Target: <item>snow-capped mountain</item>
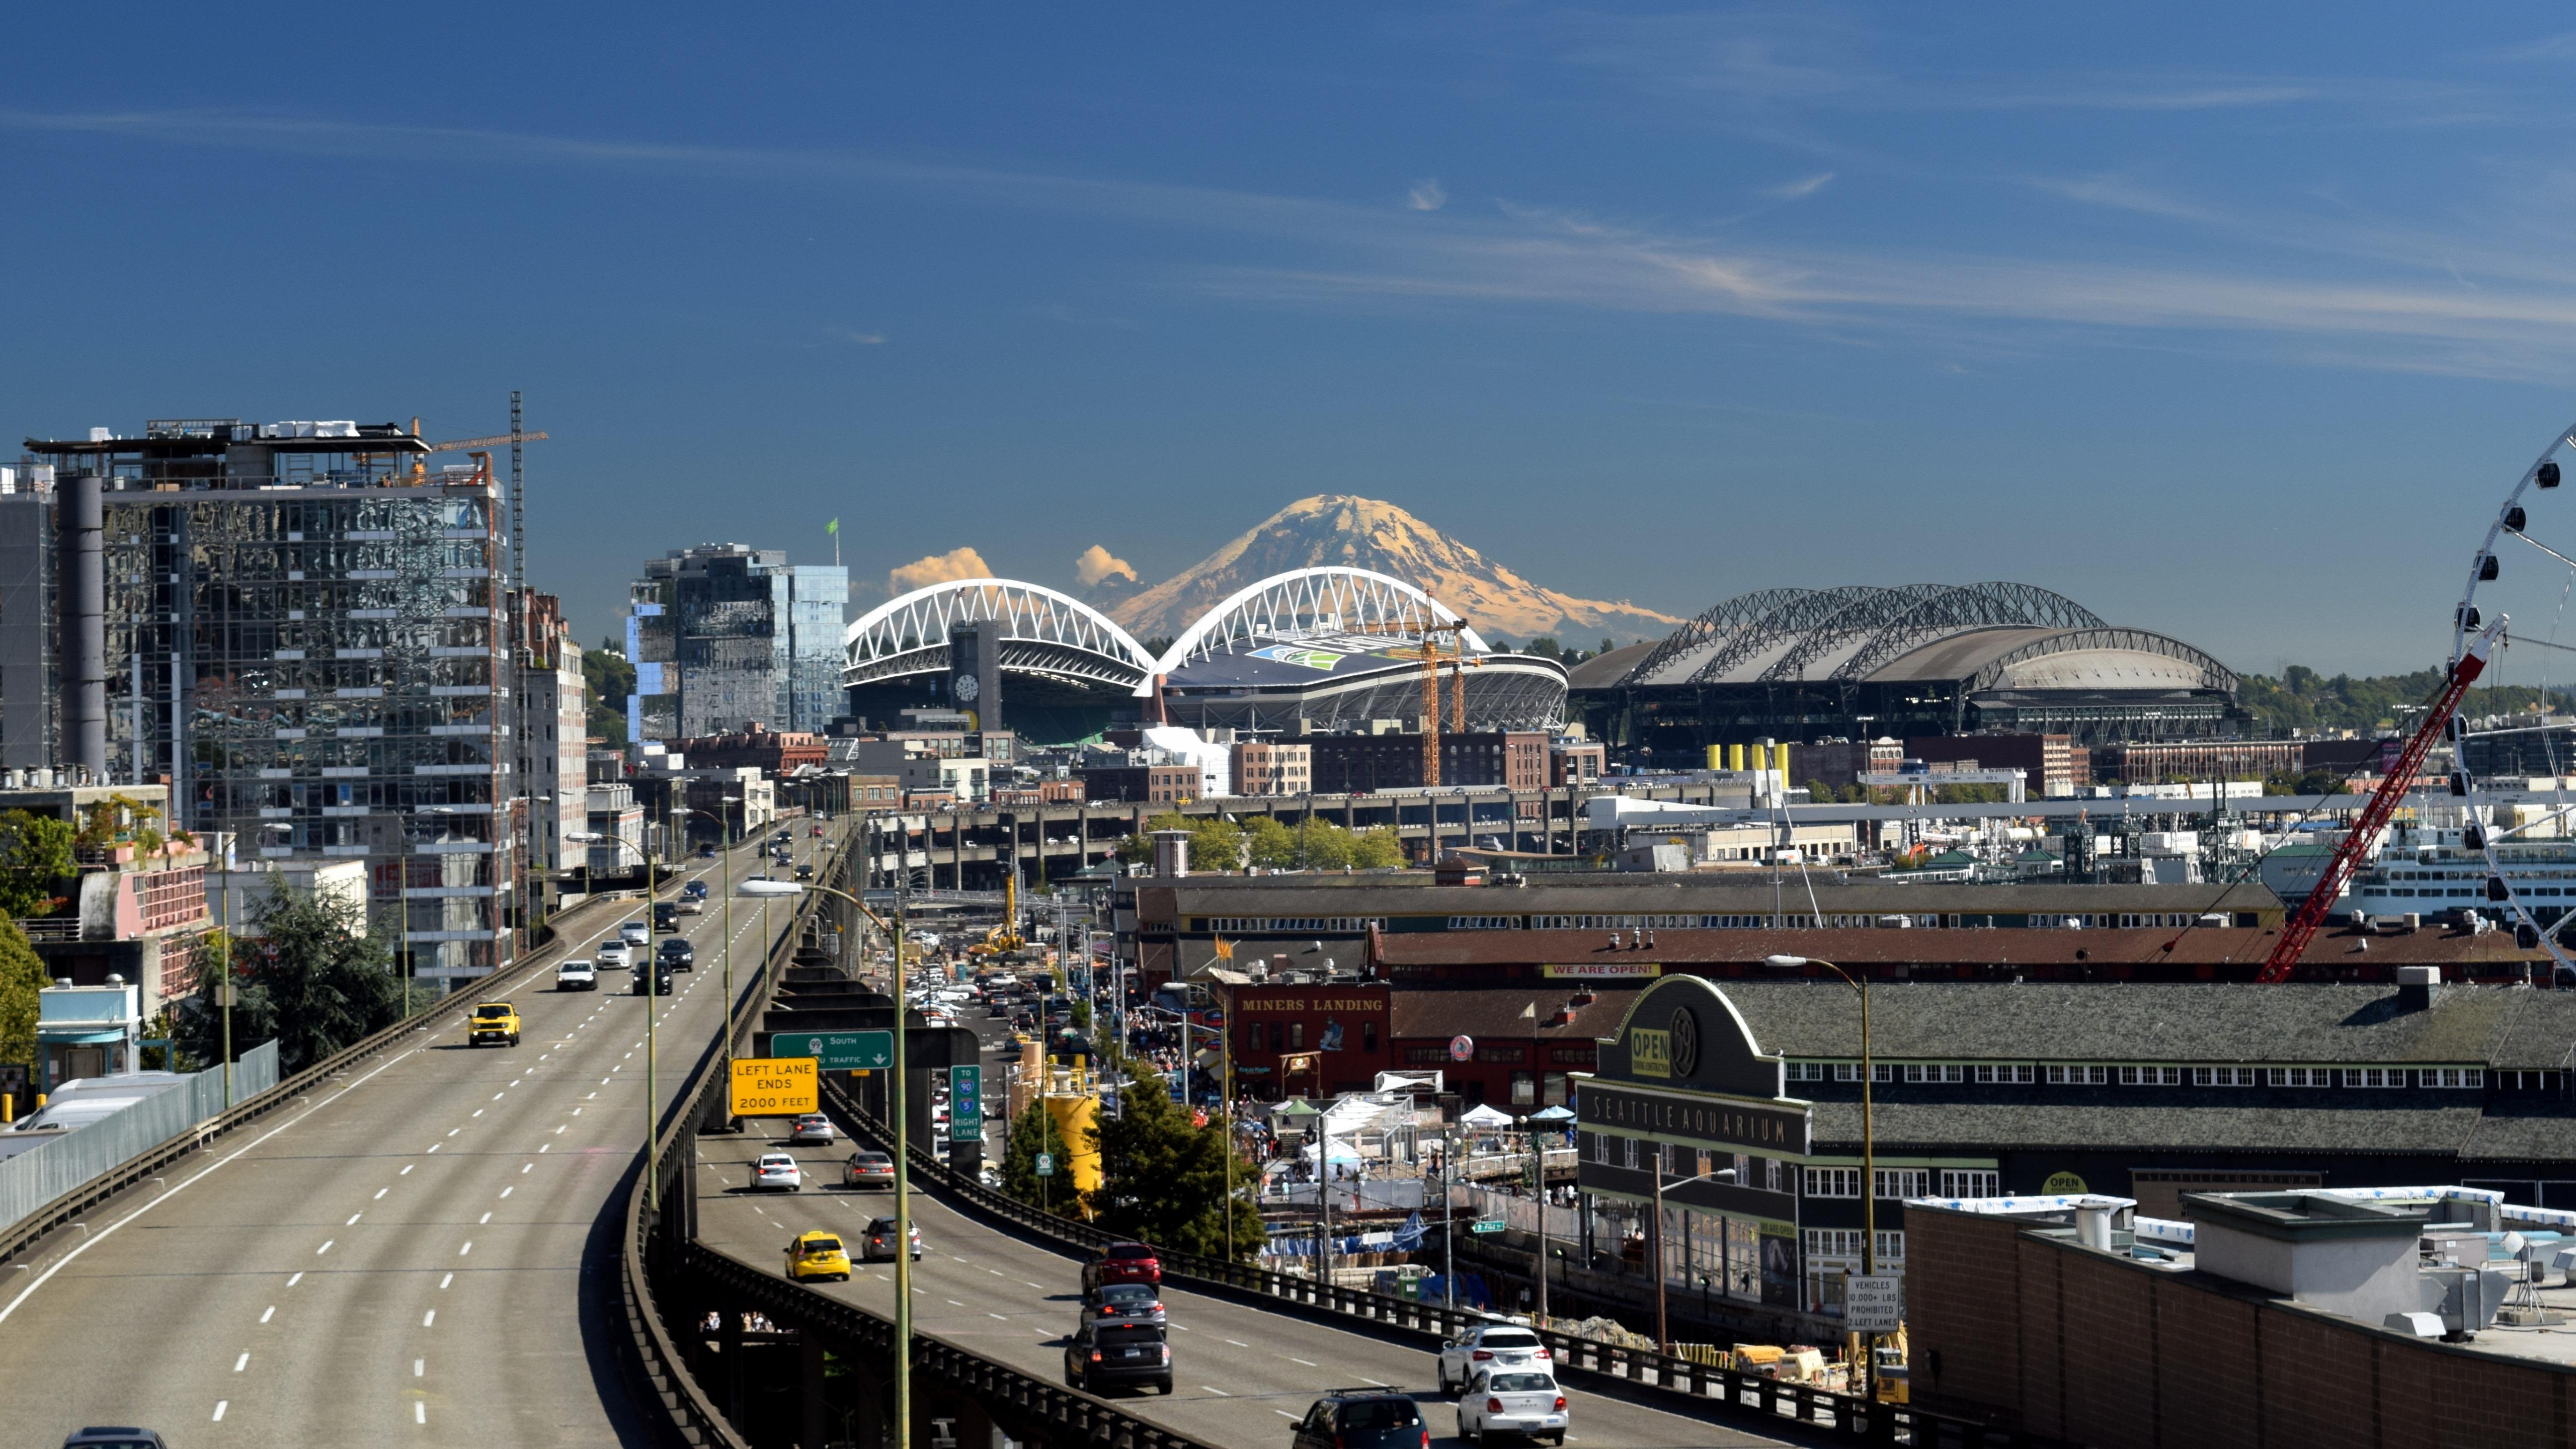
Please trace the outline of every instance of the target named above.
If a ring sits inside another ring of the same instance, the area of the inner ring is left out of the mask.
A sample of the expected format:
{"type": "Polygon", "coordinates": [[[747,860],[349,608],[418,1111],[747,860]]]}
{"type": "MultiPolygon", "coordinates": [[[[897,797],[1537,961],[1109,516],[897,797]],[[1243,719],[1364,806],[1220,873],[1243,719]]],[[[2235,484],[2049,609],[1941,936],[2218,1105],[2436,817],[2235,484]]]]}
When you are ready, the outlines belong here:
{"type": "Polygon", "coordinates": [[[1683,621],[1631,603],[1583,599],[1543,588],[1391,503],[1352,496],[1321,495],[1292,503],[1188,570],[1150,589],[1099,603],[1138,639],[1176,635],[1204,611],[1242,587],[1270,575],[1318,564],[1368,568],[1413,583],[1464,615],[1481,634],[1524,642],[1538,635],[1554,635],[1569,646],[1595,647],[1604,636],[1624,642],[1662,637],[1683,621]]]}

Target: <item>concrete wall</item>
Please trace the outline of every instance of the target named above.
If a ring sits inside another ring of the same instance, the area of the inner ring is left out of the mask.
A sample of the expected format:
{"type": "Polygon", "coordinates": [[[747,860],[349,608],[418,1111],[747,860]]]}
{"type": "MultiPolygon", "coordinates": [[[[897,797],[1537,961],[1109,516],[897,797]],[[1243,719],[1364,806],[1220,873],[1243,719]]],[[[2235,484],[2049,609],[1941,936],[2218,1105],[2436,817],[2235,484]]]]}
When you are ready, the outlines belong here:
{"type": "Polygon", "coordinates": [[[2415,1236],[2360,1238],[2295,1243],[2235,1230],[2221,1223],[2200,1222],[2196,1238],[2196,1262],[2203,1271],[2271,1290],[2316,1308],[2379,1325],[2390,1314],[2423,1309],[2415,1236]]]}

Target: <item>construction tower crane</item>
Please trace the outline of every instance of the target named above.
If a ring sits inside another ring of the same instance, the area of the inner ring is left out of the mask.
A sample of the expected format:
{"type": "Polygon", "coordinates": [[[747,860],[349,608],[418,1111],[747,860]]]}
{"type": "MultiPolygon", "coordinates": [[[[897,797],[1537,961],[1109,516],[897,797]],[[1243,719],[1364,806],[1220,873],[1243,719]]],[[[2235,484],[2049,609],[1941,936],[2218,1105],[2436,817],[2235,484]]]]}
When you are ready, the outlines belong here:
{"type": "Polygon", "coordinates": [[[550,436],[541,430],[516,435],[504,434],[461,439],[427,444],[427,450],[432,453],[494,447],[511,443],[545,440],[550,436]]]}
{"type": "Polygon", "coordinates": [[[2453,666],[2447,682],[2365,806],[2353,829],[2346,833],[2300,908],[2286,921],[2280,937],[2256,979],[2267,984],[2286,981],[2356,870],[2371,852],[2434,742],[2438,738],[2467,690],[2482,673],[2490,653],[2501,638],[2508,620],[2501,616],[2479,634],[2453,666]]]}

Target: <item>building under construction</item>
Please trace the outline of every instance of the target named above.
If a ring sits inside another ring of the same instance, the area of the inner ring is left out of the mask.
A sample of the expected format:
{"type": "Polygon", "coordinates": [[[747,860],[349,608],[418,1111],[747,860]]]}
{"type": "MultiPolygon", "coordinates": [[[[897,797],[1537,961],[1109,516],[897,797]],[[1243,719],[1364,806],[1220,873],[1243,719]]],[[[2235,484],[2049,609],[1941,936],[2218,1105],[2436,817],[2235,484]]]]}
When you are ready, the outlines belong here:
{"type": "Polygon", "coordinates": [[[414,425],[188,419],[155,421],[131,438],[98,427],[82,440],[27,440],[24,461],[0,479],[0,553],[12,589],[0,611],[0,749],[9,768],[82,770],[95,780],[168,782],[175,829],[229,835],[239,856],[283,861],[346,856],[368,863],[374,922],[395,933],[418,976],[454,980],[485,974],[510,960],[521,796],[511,764],[509,501],[486,453],[440,468],[414,425]]]}

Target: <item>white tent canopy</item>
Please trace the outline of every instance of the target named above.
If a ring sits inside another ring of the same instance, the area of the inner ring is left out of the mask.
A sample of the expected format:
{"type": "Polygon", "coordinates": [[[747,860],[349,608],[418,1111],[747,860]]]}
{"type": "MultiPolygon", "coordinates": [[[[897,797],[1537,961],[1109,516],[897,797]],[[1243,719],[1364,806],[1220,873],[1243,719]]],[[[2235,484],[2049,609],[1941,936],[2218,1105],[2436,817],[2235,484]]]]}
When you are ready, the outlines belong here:
{"type": "Polygon", "coordinates": [[[1479,1128],[1509,1128],[1513,1123],[1513,1117],[1489,1105],[1481,1104],[1462,1114],[1460,1120],[1462,1125],[1479,1128]]]}

